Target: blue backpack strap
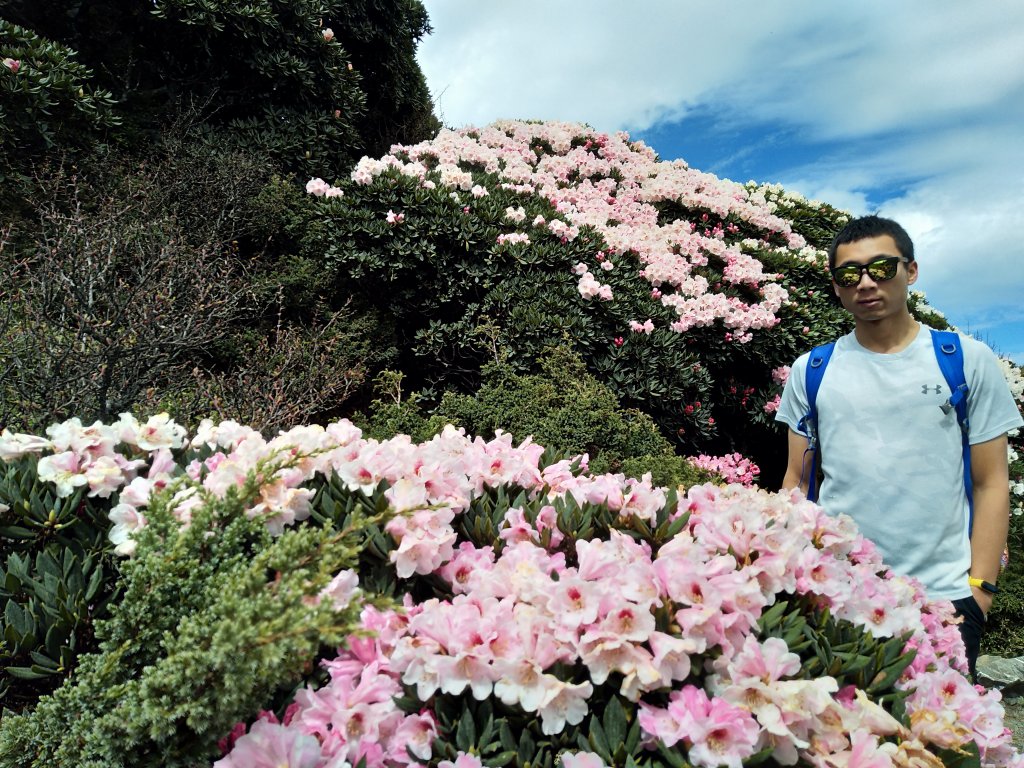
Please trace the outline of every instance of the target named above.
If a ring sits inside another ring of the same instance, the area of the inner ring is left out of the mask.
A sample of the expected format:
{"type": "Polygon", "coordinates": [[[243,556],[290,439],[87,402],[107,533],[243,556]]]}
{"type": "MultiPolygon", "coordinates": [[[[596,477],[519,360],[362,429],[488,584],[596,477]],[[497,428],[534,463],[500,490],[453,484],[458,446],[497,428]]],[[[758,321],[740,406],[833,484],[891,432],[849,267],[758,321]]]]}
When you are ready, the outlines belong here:
{"type": "Polygon", "coordinates": [[[826,368],[835,346],[835,341],[813,348],[810,354],[805,374],[805,386],[808,403],[808,411],[798,423],[798,430],[807,434],[809,443],[805,453],[811,452],[811,465],[808,485],[807,498],[813,502],[818,498],[816,485],[818,468],[820,464],[820,455],[818,439],[818,413],[816,405],[816,399],[826,368]]]}
{"type": "Polygon", "coordinates": [[[961,430],[965,493],[968,501],[969,509],[968,529],[970,537],[973,526],[973,486],[971,474],[968,404],[967,398],[969,391],[964,372],[964,359],[961,341],[957,333],[950,331],[940,331],[930,329],[937,362],[951,393],[947,402],[942,405],[943,412],[948,414],[951,409],[956,411],[957,420],[961,430]]]}

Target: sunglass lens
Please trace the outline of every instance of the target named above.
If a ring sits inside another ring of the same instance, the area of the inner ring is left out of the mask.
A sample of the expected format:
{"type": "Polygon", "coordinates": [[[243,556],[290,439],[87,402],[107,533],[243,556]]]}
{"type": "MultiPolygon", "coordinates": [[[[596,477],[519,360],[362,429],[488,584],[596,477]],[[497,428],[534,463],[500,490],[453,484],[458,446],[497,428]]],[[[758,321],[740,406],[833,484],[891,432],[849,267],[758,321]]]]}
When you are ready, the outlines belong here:
{"type": "Polygon", "coordinates": [[[834,269],[834,278],[837,284],[843,287],[850,287],[856,285],[860,279],[860,270],[858,266],[851,265],[834,269]]]}
{"type": "Polygon", "coordinates": [[[898,259],[881,259],[867,264],[867,271],[872,280],[877,281],[884,281],[892,279],[895,275],[898,262],[898,259]]]}

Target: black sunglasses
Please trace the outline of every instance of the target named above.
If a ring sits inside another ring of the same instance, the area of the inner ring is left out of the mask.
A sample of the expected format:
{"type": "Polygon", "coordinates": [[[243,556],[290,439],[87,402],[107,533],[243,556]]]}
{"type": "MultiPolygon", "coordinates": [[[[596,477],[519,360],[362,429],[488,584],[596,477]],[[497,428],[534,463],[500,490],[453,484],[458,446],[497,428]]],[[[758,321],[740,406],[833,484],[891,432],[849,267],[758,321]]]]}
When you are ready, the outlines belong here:
{"type": "Polygon", "coordinates": [[[830,272],[835,283],[841,287],[855,287],[859,282],[864,271],[875,282],[887,281],[893,279],[896,275],[900,261],[909,262],[908,258],[901,256],[879,256],[864,264],[848,263],[838,267],[831,268],[830,272]]]}

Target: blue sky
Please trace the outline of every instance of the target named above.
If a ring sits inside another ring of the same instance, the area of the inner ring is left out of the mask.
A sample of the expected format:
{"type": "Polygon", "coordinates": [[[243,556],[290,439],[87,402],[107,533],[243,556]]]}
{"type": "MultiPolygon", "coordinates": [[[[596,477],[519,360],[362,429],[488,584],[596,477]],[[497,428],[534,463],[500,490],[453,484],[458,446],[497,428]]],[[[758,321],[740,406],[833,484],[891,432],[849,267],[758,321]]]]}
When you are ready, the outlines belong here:
{"type": "Polygon", "coordinates": [[[791,0],[607,2],[424,0],[434,31],[421,44],[418,56],[441,119],[449,126],[482,125],[503,118],[583,121],[603,131],[624,130],[653,147],[663,159],[684,158],[691,166],[737,181],[773,182],[857,214],[875,212],[900,220],[914,238],[920,265],[919,290],[961,330],[974,332],[1004,355],[1024,365],[1024,4],[1014,0],[968,3],[938,0],[844,4],[791,0]]]}

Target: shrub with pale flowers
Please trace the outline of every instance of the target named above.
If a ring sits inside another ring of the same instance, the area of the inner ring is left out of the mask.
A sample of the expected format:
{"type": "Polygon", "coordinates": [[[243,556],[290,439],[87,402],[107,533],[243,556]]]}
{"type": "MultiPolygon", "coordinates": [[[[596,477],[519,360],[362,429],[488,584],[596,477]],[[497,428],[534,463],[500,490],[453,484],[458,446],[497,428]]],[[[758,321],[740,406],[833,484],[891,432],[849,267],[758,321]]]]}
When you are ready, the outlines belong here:
{"type": "MultiPolygon", "coordinates": [[[[486,443],[450,428],[422,445],[401,436],[386,441],[366,440],[350,422],[297,428],[269,440],[237,423],[206,424],[189,440],[167,419],[139,423],[125,416],[118,426],[64,424],[45,440],[6,434],[1,442],[6,453],[71,452],[82,465],[99,462],[118,435],[153,447],[122,472],[124,493],[139,477],[176,476],[160,493],[178,526],[208,519],[207,507],[255,482],[244,516],[263,523],[282,541],[295,529],[325,524],[353,504],[379,499],[395,516],[362,552],[358,573],[342,571],[328,589],[308,596],[318,603],[327,594],[338,607],[380,588],[407,594],[402,610],[364,608],[359,631],[290,699],[231,734],[219,766],[270,766],[289,755],[307,766],[436,764],[589,765],[604,764],[738,766],[747,758],[844,766],[869,751],[877,765],[932,765],[976,754],[984,765],[1019,765],[1002,722],[998,693],[981,693],[963,678],[963,649],[949,603],[928,603],[919,584],[890,574],[848,518],[832,518],[796,493],[771,494],[739,485],[694,487],[682,498],[643,479],[580,474],[578,461],[546,455],[542,447],[501,435],[486,443]],[[175,446],[205,454],[184,466],[153,468],[175,446]]],[[[161,557],[159,541],[150,538],[136,557],[161,557]]]]}

